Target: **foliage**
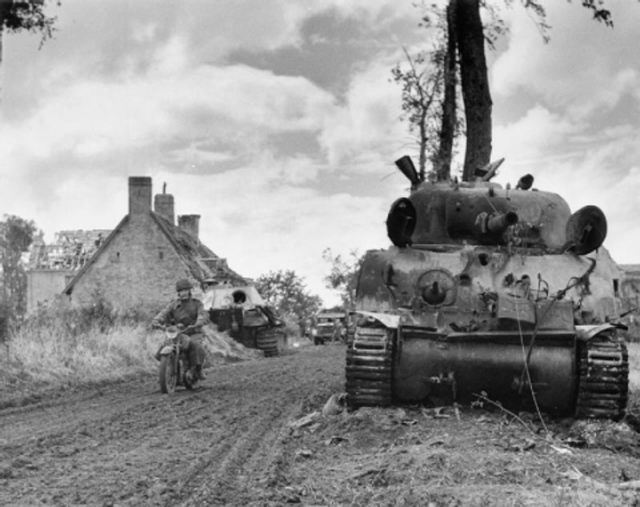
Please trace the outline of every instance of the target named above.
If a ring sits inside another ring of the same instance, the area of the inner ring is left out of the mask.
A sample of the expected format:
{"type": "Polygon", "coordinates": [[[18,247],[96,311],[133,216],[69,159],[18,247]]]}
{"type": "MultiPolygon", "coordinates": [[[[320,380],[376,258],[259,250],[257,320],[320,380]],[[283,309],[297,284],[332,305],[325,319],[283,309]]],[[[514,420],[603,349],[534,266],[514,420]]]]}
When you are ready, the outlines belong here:
{"type": "Polygon", "coordinates": [[[421,25],[433,29],[437,34],[430,51],[420,51],[413,56],[403,47],[408,67],[398,64],[392,70],[393,81],[402,87],[402,112],[400,119],[407,122],[409,133],[414,137],[419,151],[418,163],[420,180],[425,181],[427,160],[431,163],[432,170],[429,174],[429,179],[442,180],[450,179],[451,161],[457,146],[457,140],[463,131],[464,123],[463,118],[457,113],[460,109],[457,74],[458,68],[455,56],[455,41],[451,39],[451,32],[448,25],[448,11],[433,5],[426,8],[421,25]]]}
{"type": "Polygon", "coordinates": [[[91,332],[105,333],[114,327],[125,326],[135,326],[141,323],[146,325],[153,317],[139,308],[128,309],[126,313],[120,312],[97,290],[90,297],[89,303],[82,306],[73,306],[67,298],[61,295],[46,303],[40,303],[36,311],[30,313],[23,322],[21,331],[39,334],[41,329],[56,329],[61,334],[71,339],[91,332]]]}
{"type": "Polygon", "coordinates": [[[322,302],[319,296],[310,294],[307,289],[304,280],[291,270],[280,270],[276,272],[271,271],[265,275],[260,276],[255,283],[257,289],[269,306],[274,307],[279,314],[286,320],[293,319],[301,321],[315,314],[322,307],[322,302]]]}
{"type": "MultiPolygon", "coordinates": [[[[508,31],[494,3],[484,0],[449,0],[445,6],[424,2],[418,4],[422,9],[422,20],[420,25],[436,31],[435,41],[431,50],[419,52],[414,57],[404,50],[409,65],[408,69],[398,64],[392,70],[393,80],[402,86],[402,120],[407,121],[419,151],[419,167],[421,180],[425,179],[427,159],[432,164],[432,177],[438,180],[448,179],[451,171],[450,165],[457,141],[462,134],[467,136],[465,159],[462,180],[473,180],[475,169],[489,164],[491,155],[491,101],[484,49],[485,42],[493,49],[498,39],[508,31]],[[486,14],[484,24],[480,18],[480,9],[486,14]],[[459,106],[460,95],[463,99],[464,107],[459,106]]],[[[540,0],[520,0],[520,4],[531,13],[545,42],[549,41],[549,26],[546,20],[546,10],[540,0]]],[[[591,11],[595,20],[612,28],[613,22],[611,12],[605,8],[603,0],[581,0],[581,5],[591,11]]],[[[505,0],[505,5],[510,8],[516,0],[505,0]]]]}
{"type": "Polygon", "coordinates": [[[351,309],[354,307],[359,271],[364,259],[357,251],[352,251],[346,258],[339,254],[334,255],[330,248],[326,248],[323,253],[323,259],[330,264],[330,273],[325,278],[326,287],[339,291],[344,308],[351,309]]]}
{"type": "MultiPolygon", "coordinates": [[[[437,169],[442,163],[440,149],[444,114],[442,106],[444,99],[444,74],[441,61],[444,48],[436,47],[431,54],[421,52],[411,56],[405,48],[405,54],[408,65],[408,69],[398,64],[392,69],[393,81],[399,84],[402,88],[402,112],[400,119],[407,122],[409,131],[416,143],[419,151],[418,162],[420,180],[424,181],[427,177],[427,161],[431,162],[433,169],[432,176],[436,179],[448,179],[440,176],[437,169]]],[[[458,138],[463,124],[463,118],[456,117],[456,139],[458,138]]]]}
{"type": "MultiPolygon", "coordinates": [[[[34,32],[41,32],[43,41],[52,37],[55,27],[56,17],[49,17],[44,12],[45,0],[32,0],[28,1],[10,0],[0,0],[0,32],[5,29],[11,32],[17,32],[23,30],[34,32]]],[[[62,4],[58,0],[57,5],[62,4]]]]}
{"type": "Polygon", "coordinates": [[[36,228],[34,223],[12,215],[5,215],[4,220],[0,222],[0,250],[2,286],[2,291],[0,295],[0,342],[7,338],[9,329],[20,322],[26,311],[26,300],[27,282],[26,273],[22,261],[22,254],[27,251],[33,239],[36,228]]]}
{"type": "Polygon", "coordinates": [[[73,332],[69,335],[69,325],[60,317],[38,326],[33,322],[17,331],[6,345],[6,354],[0,356],[0,381],[5,385],[12,385],[31,389],[38,385],[44,385],[54,389],[66,385],[78,385],[105,380],[117,380],[127,375],[139,372],[151,372],[157,367],[153,354],[157,348],[158,341],[157,336],[150,334],[143,325],[117,325],[101,330],[95,327],[84,333],[73,332]]]}
{"type": "Polygon", "coordinates": [[[143,371],[152,371],[156,364],[153,356],[158,344],[158,337],[148,333],[146,322],[140,315],[135,318],[131,314],[121,315],[97,292],[91,304],[84,307],[73,307],[67,298],[60,296],[45,304],[40,304],[37,310],[26,317],[19,328],[12,329],[10,340],[5,343],[6,354],[0,355],[0,384],[14,384],[18,381],[20,386],[32,387],[41,384],[54,388],[66,385],[118,379],[125,375],[143,371]]]}

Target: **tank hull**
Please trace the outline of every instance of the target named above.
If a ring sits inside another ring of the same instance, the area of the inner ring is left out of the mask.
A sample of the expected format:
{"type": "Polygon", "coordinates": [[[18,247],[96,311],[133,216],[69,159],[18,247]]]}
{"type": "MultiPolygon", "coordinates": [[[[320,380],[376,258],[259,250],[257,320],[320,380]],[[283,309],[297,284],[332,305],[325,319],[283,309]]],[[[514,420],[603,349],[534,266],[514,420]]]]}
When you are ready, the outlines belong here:
{"type": "Polygon", "coordinates": [[[398,248],[367,252],[360,273],[356,311],[362,315],[347,354],[347,387],[351,407],[399,403],[436,405],[451,404],[498,403],[512,410],[538,410],[558,416],[569,416],[580,412],[589,417],[621,418],[625,411],[627,378],[626,347],[617,340],[613,326],[606,326],[594,334],[583,331],[592,323],[605,322],[616,314],[617,308],[613,290],[617,268],[604,251],[591,259],[562,254],[510,255],[498,248],[457,246],[443,246],[426,249],[398,248]],[[595,368],[586,363],[589,352],[580,352],[594,336],[600,336],[607,346],[614,346],[613,355],[595,368]],[[435,280],[439,287],[435,294],[428,294],[435,280]],[[539,281],[523,288],[523,279],[539,281]],[[605,394],[591,393],[592,384],[605,394]]]}
{"type": "Polygon", "coordinates": [[[536,338],[536,345],[533,350],[526,370],[524,366],[528,348],[532,340],[532,332],[521,337],[509,332],[495,332],[488,334],[474,334],[454,333],[445,337],[416,328],[400,328],[399,343],[393,378],[393,397],[400,402],[429,402],[437,405],[457,402],[465,404],[480,402],[484,399],[499,401],[505,406],[528,408],[533,408],[533,392],[540,408],[547,412],[557,414],[568,414],[573,412],[577,390],[576,359],[576,338],[574,333],[563,332],[547,333],[536,338]]]}

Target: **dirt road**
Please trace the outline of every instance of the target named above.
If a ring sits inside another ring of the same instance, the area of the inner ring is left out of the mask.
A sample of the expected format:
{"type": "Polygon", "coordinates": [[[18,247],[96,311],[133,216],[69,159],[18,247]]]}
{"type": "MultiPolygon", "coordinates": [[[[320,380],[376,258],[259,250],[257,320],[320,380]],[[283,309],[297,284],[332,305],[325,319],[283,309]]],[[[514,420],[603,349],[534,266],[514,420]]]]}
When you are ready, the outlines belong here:
{"type": "Polygon", "coordinates": [[[304,348],[281,357],[244,362],[209,369],[205,385],[194,392],[180,391],[170,396],[160,394],[155,376],[101,388],[85,389],[21,407],[0,409],[0,505],[13,507],[42,505],[133,506],[278,506],[294,504],[309,506],[563,506],[640,506],[640,438],[626,424],[549,421],[543,424],[529,413],[515,418],[503,412],[466,407],[460,410],[420,407],[369,409],[323,417],[319,413],[329,396],[343,390],[345,350],[341,345],[304,348]]]}
{"type": "Polygon", "coordinates": [[[29,406],[0,410],[0,506],[62,505],[136,506],[143,505],[247,505],[277,502],[277,489],[269,486],[277,483],[285,465],[283,440],[289,433],[287,423],[303,415],[311,406],[341,387],[344,351],[340,347],[306,348],[297,354],[224,366],[208,370],[208,380],[195,392],[180,391],[170,396],[160,394],[155,377],[86,391],[29,406]]]}

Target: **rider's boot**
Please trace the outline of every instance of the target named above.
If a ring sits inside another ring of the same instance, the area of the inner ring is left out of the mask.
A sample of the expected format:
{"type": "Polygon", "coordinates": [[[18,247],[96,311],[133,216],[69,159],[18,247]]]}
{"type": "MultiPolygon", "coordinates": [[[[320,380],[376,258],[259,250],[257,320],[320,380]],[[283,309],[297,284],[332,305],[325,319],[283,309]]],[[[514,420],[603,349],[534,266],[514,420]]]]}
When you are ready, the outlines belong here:
{"type": "Polygon", "coordinates": [[[202,365],[200,364],[195,366],[195,370],[196,378],[201,381],[206,380],[206,377],[203,371],[202,370],[202,365]]]}

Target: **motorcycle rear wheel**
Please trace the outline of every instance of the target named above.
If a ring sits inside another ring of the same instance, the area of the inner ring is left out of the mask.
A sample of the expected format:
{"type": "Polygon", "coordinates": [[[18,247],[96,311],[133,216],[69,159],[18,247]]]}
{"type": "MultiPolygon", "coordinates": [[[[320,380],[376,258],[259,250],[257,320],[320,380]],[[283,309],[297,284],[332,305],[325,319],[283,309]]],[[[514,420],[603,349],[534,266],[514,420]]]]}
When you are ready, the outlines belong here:
{"type": "Polygon", "coordinates": [[[163,355],[161,359],[159,370],[159,376],[160,388],[162,393],[174,393],[177,383],[177,372],[175,366],[175,361],[173,355],[163,355]]]}

